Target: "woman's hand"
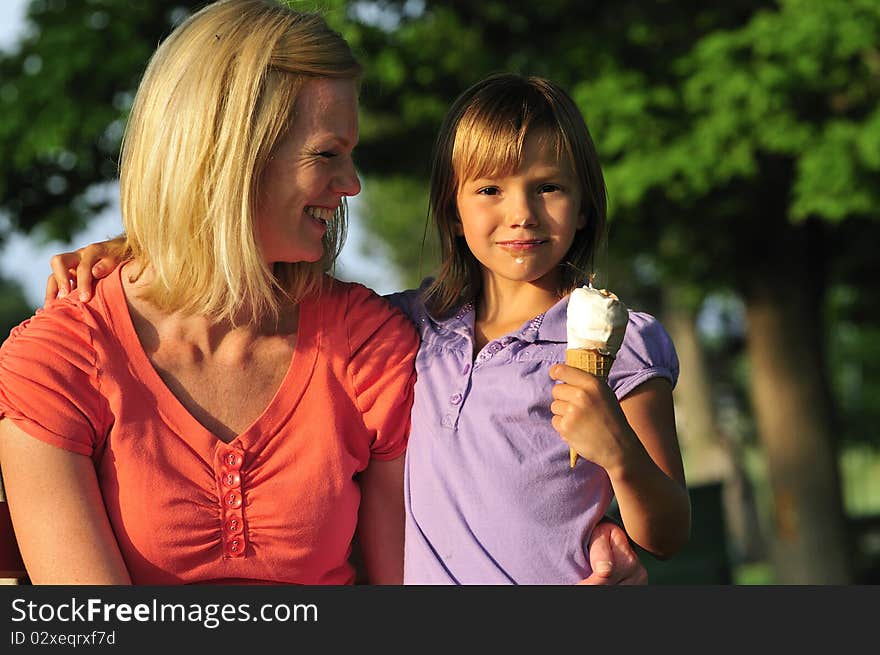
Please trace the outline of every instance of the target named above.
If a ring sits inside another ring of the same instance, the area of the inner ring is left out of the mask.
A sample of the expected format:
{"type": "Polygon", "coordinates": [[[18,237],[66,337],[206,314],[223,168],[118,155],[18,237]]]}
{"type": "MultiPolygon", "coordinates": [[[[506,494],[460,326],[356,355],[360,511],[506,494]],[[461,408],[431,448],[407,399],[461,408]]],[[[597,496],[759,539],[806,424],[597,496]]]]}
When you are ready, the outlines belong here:
{"type": "Polygon", "coordinates": [[[592,571],[590,576],[577,584],[583,585],[647,585],[648,574],[634,550],[624,530],[611,520],[603,519],[592,531],[588,547],[590,563],[592,571]]]}
{"type": "Polygon", "coordinates": [[[80,299],[85,302],[91,298],[93,282],[108,275],[124,259],[125,238],[121,236],[110,240],[92,244],[74,251],[54,255],[49,262],[53,273],[48,277],[44,302],[44,307],[55,299],[64,297],[73,291],[78,289],[80,299]]]}

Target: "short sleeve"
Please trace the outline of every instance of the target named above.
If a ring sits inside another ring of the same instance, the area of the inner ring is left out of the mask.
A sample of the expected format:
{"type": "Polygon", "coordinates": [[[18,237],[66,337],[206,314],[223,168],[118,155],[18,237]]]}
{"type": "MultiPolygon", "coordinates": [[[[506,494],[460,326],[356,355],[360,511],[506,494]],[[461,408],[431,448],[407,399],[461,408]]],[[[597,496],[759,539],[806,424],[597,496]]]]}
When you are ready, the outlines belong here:
{"type": "Polygon", "coordinates": [[[104,434],[101,426],[108,414],[105,403],[98,392],[98,375],[88,316],[79,303],[59,301],[14,328],[0,349],[0,417],[9,418],[26,433],[45,442],[82,455],[91,456],[98,446],[99,436],[104,434]]]}
{"type": "Polygon", "coordinates": [[[350,366],[357,404],[367,428],[373,435],[371,457],[381,460],[395,459],[405,451],[409,432],[415,373],[414,361],[419,341],[412,323],[398,310],[373,292],[360,285],[351,285],[349,292],[346,319],[351,357],[350,366]]]}
{"type": "Polygon", "coordinates": [[[679,362],[672,340],[663,326],[655,317],[643,312],[630,312],[629,319],[622,346],[612,366],[609,377],[609,383],[618,399],[622,399],[639,385],[652,378],[661,377],[668,379],[674,388],[679,374],[679,362]]]}

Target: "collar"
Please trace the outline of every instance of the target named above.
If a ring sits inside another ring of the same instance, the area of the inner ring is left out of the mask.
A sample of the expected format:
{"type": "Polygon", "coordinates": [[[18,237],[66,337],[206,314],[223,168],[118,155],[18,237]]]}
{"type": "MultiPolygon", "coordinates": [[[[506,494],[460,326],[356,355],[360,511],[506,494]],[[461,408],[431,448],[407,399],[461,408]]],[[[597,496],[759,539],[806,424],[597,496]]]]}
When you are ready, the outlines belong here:
{"type": "MultiPolygon", "coordinates": [[[[523,324],[520,329],[511,336],[526,342],[532,343],[539,341],[563,343],[567,342],[567,307],[570,296],[566,295],[547,311],[531,319],[523,324]]],[[[455,313],[444,319],[435,318],[425,308],[425,314],[441,333],[449,332],[470,338],[473,334],[475,319],[474,303],[468,302],[459,308],[455,313]]]]}

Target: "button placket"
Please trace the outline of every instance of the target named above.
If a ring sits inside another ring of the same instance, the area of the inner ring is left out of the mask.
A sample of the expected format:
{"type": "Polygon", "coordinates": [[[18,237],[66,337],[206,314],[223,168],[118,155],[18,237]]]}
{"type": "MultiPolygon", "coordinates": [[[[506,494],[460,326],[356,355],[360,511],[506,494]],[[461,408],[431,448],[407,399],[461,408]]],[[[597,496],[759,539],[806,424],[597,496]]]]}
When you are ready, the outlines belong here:
{"type": "Polygon", "coordinates": [[[244,515],[244,501],[241,470],[244,462],[244,453],[238,445],[222,448],[218,451],[215,461],[215,467],[218,493],[221,507],[221,534],[223,543],[224,557],[231,558],[245,557],[247,539],[245,534],[244,515]]]}

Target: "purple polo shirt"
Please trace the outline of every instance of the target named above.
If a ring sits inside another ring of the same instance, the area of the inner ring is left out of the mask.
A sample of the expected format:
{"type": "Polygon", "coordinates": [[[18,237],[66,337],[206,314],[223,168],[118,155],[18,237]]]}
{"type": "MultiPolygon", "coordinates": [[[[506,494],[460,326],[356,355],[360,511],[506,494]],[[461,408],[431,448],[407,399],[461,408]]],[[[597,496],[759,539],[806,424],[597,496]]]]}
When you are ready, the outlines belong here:
{"type": "MultiPolygon", "coordinates": [[[[404,584],[565,584],[578,582],[591,573],[586,546],[592,529],[604,514],[613,496],[608,476],[602,468],[581,458],[574,470],[569,467],[569,448],[551,425],[551,364],[565,361],[567,297],[514,332],[489,343],[474,357],[474,309],[467,304],[452,317],[438,321],[428,314],[416,290],[391,295],[387,298],[409,316],[421,334],[410,438],[406,458],[405,489],[406,518],[404,584]]],[[[657,376],[677,382],[678,362],[673,343],[660,323],[649,314],[631,311],[625,339],[611,370],[609,382],[619,400],[644,381],[657,376]]]]}

